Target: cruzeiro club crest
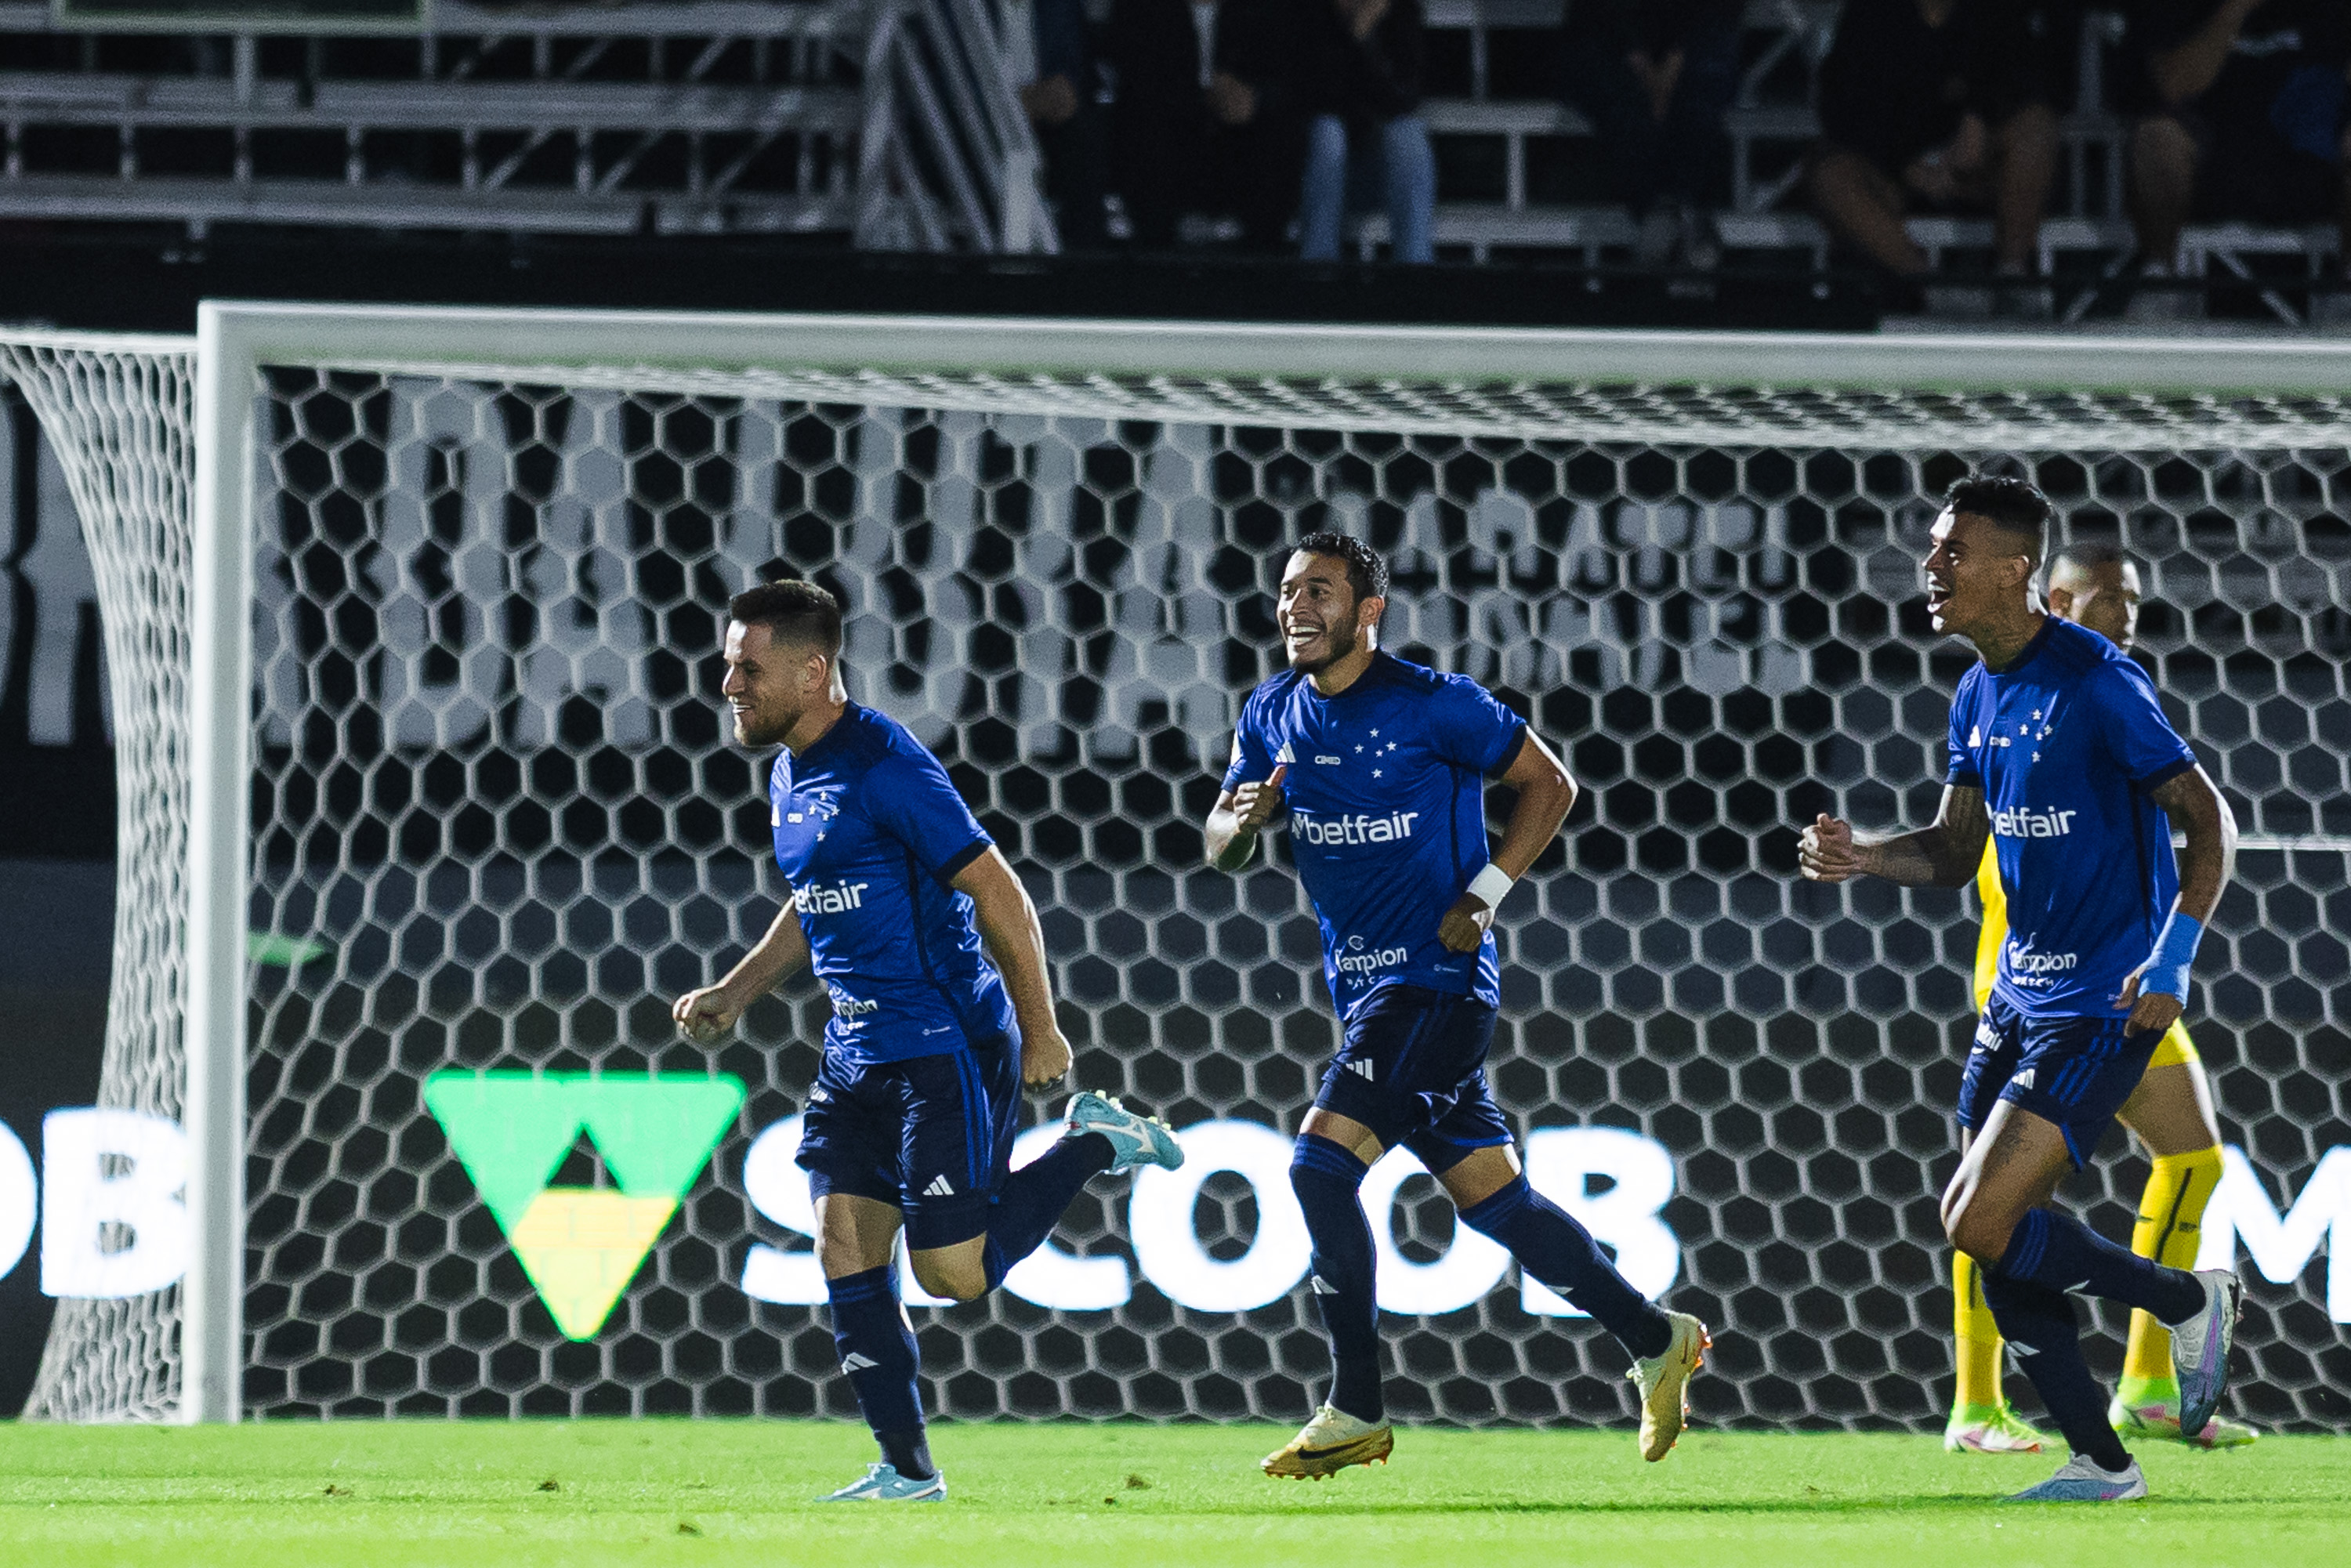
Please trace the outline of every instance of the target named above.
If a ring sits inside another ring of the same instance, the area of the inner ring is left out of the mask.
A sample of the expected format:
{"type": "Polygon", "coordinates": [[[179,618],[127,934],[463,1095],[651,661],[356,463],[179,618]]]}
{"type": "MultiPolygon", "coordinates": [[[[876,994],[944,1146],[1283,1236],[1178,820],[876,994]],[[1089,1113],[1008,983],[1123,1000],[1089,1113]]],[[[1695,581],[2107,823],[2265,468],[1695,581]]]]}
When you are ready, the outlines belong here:
{"type": "Polygon", "coordinates": [[[563,1334],[575,1341],[594,1337],[735,1117],[746,1094],[742,1082],[729,1075],[473,1072],[452,1071],[432,1074],[424,1083],[423,1098],[563,1334]],[[549,1185],[584,1130],[617,1186],[611,1188],[562,1187],[549,1185]]]}

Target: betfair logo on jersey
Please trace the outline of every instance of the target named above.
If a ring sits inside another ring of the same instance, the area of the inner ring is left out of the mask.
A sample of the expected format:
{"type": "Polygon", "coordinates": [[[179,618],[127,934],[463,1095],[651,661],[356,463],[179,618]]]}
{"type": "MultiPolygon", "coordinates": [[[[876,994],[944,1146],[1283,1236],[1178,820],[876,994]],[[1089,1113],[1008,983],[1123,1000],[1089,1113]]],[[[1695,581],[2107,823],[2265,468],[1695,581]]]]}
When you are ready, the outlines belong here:
{"type": "Polygon", "coordinates": [[[580,1342],[597,1334],[744,1103],[744,1085],[730,1075],[547,1073],[452,1071],[434,1073],[423,1083],[423,1099],[564,1336],[580,1342]],[[614,1186],[584,1187],[550,1185],[584,1134],[614,1186]]]}
{"type": "Polygon", "coordinates": [[[1419,812],[1403,812],[1382,816],[1364,814],[1323,816],[1302,810],[1293,810],[1293,830],[1299,840],[1313,845],[1353,846],[1395,841],[1410,838],[1419,812]]]}
{"type": "Polygon", "coordinates": [[[826,915],[845,913],[862,908],[862,894],[872,884],[862,882],[852,883],[844,880],[828,886],[815,884],[795,887],[792,896],[795,912],[800,915],[826,915]]]}
{"type": "Polygon", "coordinates": [[[2036,811],[2024,808],[1994,810],[1990,813],[1992,832],[1999,836],[2012,838],[2053,838],[2070,835],[2072,819],[2080,813],[2075,810],[2036,811]]]}

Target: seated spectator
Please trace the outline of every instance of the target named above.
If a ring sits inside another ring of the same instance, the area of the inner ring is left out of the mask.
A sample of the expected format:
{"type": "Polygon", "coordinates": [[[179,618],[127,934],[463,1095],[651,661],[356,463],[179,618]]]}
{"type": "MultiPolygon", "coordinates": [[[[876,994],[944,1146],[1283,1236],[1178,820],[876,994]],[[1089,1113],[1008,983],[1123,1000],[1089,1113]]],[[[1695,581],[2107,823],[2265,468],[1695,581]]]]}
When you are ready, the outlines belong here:
{"type": "MultiPolygon", "coordinates": [[[[2132,21],[2133,49],[2147,113],[2135,125],[2131,144],[2130,191],[2143,279],[2161,283],[2174,276],[2181,230],[2191,214],[2288,225],[2335,220],[2351,241],[2351,182],[2346,182],[2346,71],[2351,54],[2351,9],[2340,0],[2147,0],[2132,21]]],[[[2195,313],[2196,299],[2157,287],[2135,294],[2126,310],[2142,320],[2195,313]]]]}
{"type": "Polygon", "coordinates": [[[1299,0],[1114,0],[1104,48],[1116,88],[1111,138],[1114,187],[1122,193],[1137,246],[1160,249],[1175,245],[1183,214],[1201,211],[1238,217],[1246,247],[1270,251],[1282,247],[1297,204],[1303,158],[1296,86],[1299,0]]]}
{"type": "Polygon", "coordinates": [[[1437,168],[1426,122],[1419,114],[1425,53],[1420,0],[1301,0],[1307,10],[1298,66],[1300,96],[1307,119],[1306,163],[1301,199],[1301,256],[1310,260],[1337,259],[1351,195],[1382,194],[1389,216],[1393,259],[1411,263],[1430,263],[1437,168]]]}
{"type": "MultiPolygon", "coordinates": [[[[2039,231],[2056,169],[2057,125],[2051,78],[2049,29],[2030,30],[2027,7],[2004,0],[1849,0],[1819,78],[1821,140],[1813,155],[1809,185],[1815,208],[1836,235],[1903,280],[1924,281],[1928,258],[1909,238],[1902,222],[1905,212],[1989,208],[1993,215],[1997,275],[2022,279],[2035,270],[2039,231]]],[[[2045,287],[2024,286],[2001,290],[2002,307],[2021,313],[2045,314],[2049,305],[2045,287]]]]}
{"type": "Polygon", "coordinates": [[[1213,29],[1215,10],[1186,0],[1116,0],[1110,16],[1103,50],[1114,81],[1115,99],[1111,120],[1112,183],[1123,197],[1136,246],[1158,250],[1175,245],[1180,217],[1211,196],[1202,178],[1209,131],[1206,94],[1209,74],[1200,12],[1213,29]]]}
{"type": "Polygon", "coordinates": [[[1063,249],[1092,249],[1105,244],[1105,139],[1097,97],[1096,70],[1082,0],[1033,0],[1034,78],[1019,90],[1022,107],[1035,130],[1045,163],[1045,189],[1056,204],[1058,230],[1063,249]]]}
{"type": "Polygon", "coordinates": [[[1591,120],[1608,166],[1614,192],[1639,226],[1634,259],[1644,267],[1658,268],[1678,258],[1685,265],[1710,268],[1720,256],[1708,208],[1719,202],[1729,165],[1729,145],[1722,120],[1738,85],[1742,0],[1578,0],[1569,7],[1564,38],[1566,98],[1591,120]]]}

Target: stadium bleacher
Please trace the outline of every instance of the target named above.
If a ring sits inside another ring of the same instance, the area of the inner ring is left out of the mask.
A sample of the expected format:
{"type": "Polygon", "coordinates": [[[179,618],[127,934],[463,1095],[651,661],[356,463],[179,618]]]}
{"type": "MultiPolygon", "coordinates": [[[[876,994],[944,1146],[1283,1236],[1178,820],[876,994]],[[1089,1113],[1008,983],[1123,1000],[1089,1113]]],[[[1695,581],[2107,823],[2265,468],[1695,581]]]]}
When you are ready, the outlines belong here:
{"type": "MultiPolygon", "coordinates": [[[[0,219],[178,225],[199,239],[215,224],[659,235],[725,233],[832,236],[872,249],[1012,251],[1053,248],[1050,221],[1032,194],[1035,149],[1002,68],[954,68],[936,43],[950,33],[1000,62],[997,14],[981,0],[697,0],[523,10],[440,3],[422,37],[105,34],[74,30],[37,0],[0,0],[0,219]],[[927,26],[925,46],[893,47],[927,26]]],[[[1531,258],[1607,267],[1627,260],[1634,228],[1592,175],[1598,152],[1583,118],[1559,101],[1552,78],[1562,0],[1429,0],[1431,120],[1442,170],[1435,234],[1443,257],[1479,262],[1531,258]]],[[[1818,270],[1830,263],[1828,236],[1803,207],[1800,184],[1816,72],[1840,10],[1835,0],[1750,0],[1744,74],[1728,124],[1734,162],[1719,233],[1734,264],[1818,270]]],[[[2106,81],[2121,19],[2095,11],[2085,20],[2074,107],[2064,121],[2065,165],[2040,246],[2044,273],[2092,282],[2119,272],[2133,243],[2123,203],[2122,137],[2106,81]]],[[[2185,275],[2244,279],[2278,319],[2298,320],[2296,296],[2339,247],[2332,228],[2268,229],[2236,224],[2190,228],[2183,242],[2185,275]]],[[[1989,220],[1921,216],[1911,232],[1937,263],[1990,247],[1989,220]]],[[[1377,255],[1386,224],[1372,214],[1355,231],[1358,254],[1377,255]]],[[[2082,287],[2059,302],[2078,316],[2094,292],[2082,287]]]]}

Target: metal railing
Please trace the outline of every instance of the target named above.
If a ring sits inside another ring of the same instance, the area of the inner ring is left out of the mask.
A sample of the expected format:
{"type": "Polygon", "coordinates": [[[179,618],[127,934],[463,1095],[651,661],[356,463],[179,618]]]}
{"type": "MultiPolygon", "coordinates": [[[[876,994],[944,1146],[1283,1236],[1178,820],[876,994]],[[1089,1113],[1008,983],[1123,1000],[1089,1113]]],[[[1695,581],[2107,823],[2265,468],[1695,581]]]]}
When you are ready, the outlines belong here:
{"type": "Polygon", "coordinates": [[[983,0],[812,0],[803,5],[698,0],[526,13],[444,3],[418,37],[266,38],[254,34],[141,39],[131,68],[122,41],[57,27],[43,5],[0,0],[0,30],[16,57],[0,70],[0,216],[178,223],[199,237],[217,222],[572,232],[836,234],[891,248],[1051,249],[1053,232],[1036,191],[1039,157],[1001,61],[999,26],[983,0]]]}

